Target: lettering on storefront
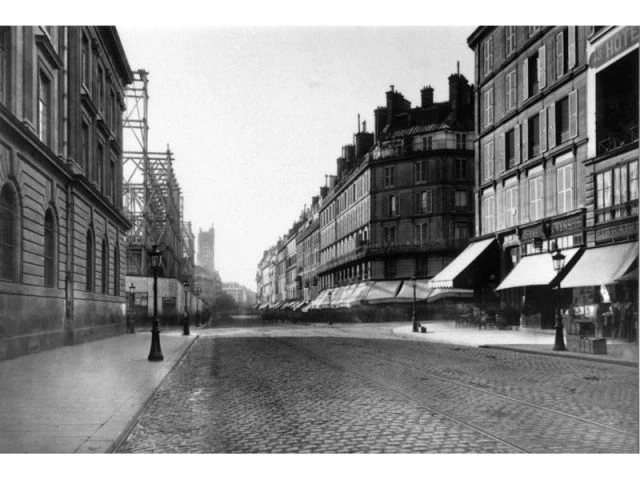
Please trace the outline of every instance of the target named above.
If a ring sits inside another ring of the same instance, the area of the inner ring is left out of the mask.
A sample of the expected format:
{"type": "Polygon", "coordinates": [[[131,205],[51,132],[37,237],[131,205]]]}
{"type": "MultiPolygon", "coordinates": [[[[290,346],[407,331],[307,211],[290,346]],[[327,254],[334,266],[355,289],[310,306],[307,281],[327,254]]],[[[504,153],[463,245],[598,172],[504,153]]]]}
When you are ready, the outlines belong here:
{"type": "Polygon", "coordinates": [[[637,223],[625,223],[627,224],[618,225],[602,229],[596,230],[596,240],[599,241],[607,240],[615,238],[624,237],[628,237],[637,235],[637,230],[638,228],[637,223]]]}
{"type": "Polygon", "coordinates": [[[573,218],[558,222],[554,222],[551,227],[551,231],[552,235],[560,234],[565,233],[576,231],[582,229],[582,216],[578,216],[573,218]]]}
{"type": "Polygon", "coordinates": [[[544,236],[542,228],[542,226],[532,228],[523,230],[521,236],[521,240],[524,244],[525,241],[534,239],[536,237],[542,237],[544,236]]]}
{"type": "Polygon", "coordinates": [[[635,44],[640,44],[640,26],[626,26],[596,47],[594,51],[589,58],[589,67],[596,68],[604,64],[617,55],[635,44]]]}

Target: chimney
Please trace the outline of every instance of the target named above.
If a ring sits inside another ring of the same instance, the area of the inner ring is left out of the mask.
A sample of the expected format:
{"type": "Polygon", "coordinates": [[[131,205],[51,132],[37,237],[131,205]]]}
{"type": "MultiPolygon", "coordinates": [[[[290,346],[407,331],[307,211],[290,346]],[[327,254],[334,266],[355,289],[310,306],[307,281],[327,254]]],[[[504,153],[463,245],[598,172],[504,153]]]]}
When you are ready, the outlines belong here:
{"type": "Polygon", "coordinates": [[[386,125],[387,111],[386,107],[379,107],[375,109],[374,114],[375,121],[374,126],[374,130],[376,141],[380,141],[382,131],[386,125]]]}
{"type": "Polygon", "coordinates": [[[434,89],[429,85],[430,86],[426,86],[421,89],[421,106],[424,108],[428,107],[432,105],[433,105],[434,95],[434,89]]]}
{"type": "Polygon", "coordinates": [[[349,168],[351,164],[355,159],[355,146],[351,144],[342,147],[342,156],[346,161],[346,165],[347,169],[349,168]]]}
{"type": "Polygon", "coordinates": [[[328,176],[329,184],[330,185],[328,185],[330,189],[334,187],[336,183],[336,176],[334,175],[330,175],[328,176]]]}
{"type": "MultiPolygon", "coordinates": [[[[374,143],[374,137],[373,133],[366,132],[366,128],[363,129],[365,130],[354,135],[355,155],[356,159],[360,159],[370,150],[374,143]]],[[[366,126],[366,122],[364,122],[362,126],[366,126]]]]}
{"type": "Polygon", "coordinates": [[[318,205],[319,201],[319,196],[313,196],[312,199],[311,206],[314,207],[318,205]]]}
{"type": "Polygon", "coordinates": [[[329,189],[329,187],[325,185],[325,186],[320,187],[320,196],[321,198],[325,198],[327,196],[329,189]]]}
{"type": "Polygon", "coordinates": [[[453,74],[449,76],[449,100],[451,112],[455,115],[458,115],[470,98],[468,94],[469,87],[466,78],[460,74],[453,74]]]}
{"type": "Polygon", "coordinates": [[[337,166],[337,181],[341,181],[342,178],[345,170],[346,164],[346,159],[342,157],[340,157],[336,160],[337,166]]]}

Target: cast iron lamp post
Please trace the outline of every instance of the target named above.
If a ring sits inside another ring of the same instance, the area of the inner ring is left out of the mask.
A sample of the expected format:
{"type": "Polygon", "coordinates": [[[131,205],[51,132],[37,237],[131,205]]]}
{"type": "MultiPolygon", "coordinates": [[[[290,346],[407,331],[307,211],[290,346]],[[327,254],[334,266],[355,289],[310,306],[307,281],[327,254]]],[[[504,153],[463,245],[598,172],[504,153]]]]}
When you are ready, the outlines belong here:
{"type": "MultiPolygon", "coordinates": [[[[558,281],[557,289],[556,304],[555,327],[555,341],[553,349],[555,351],[564,351],[566,350],[564,342],[562,317],[560,307],[560,281],[558,281]]],[[[565,259],[565,255],[563,255],[557,246],[555,253],[552,257],[553,265],[554,270],[559,274],[564,266],[565,259]]]]}
{"type": "Polygon", "coordinates": [[[154,277],[153,288],[153,317],[152,338],[151,347],[148,359],[150,361],[162,361],[163,357],[161,349],[159,333],[160,333],[157,311],[157,280],[158,272],[160,268],[162,252],[158,250],[157,245],[153,245],[151,251],[148,252],[150,259],[154,277]]]}
{"type": "Polygon", "coordinates": [[[184,304],[183,327],[183,335],[187,336],[190,335],[189,324],[189,316],[187,306],[187,297],[189,285],[189,281],[185,280],[183,284],[184,290],[184,304]]]}
{"type": "MultiPolygon", "coordinates": [[[[331,308],[332,295],[332,291],[329,291],[328,294],[328,309],[330,310],[331,308]]],[[[329,317],[328,322],[329,325],[332,325],[332,315],[330,311],[328,312],[329,317]]]]}
{"type": "Polygon", "coordinates": [[[416,280],[415,276],[412,276],[411,280],[413,289],[413,299],[412,320],[412,326],[413,332],[419,332],[419,328],[416,316],[416,280]]]}
{"type": "Polygon", "coordinates": [[[135,286],[132,281],[129,287],[130,293],[130,300],[129,319],[129,323],[128,327],[129,333],[135,333],[135,327],[134,320],[133,311],[135,304],[135,286]]]}
{"type": "Polygon", "coordinates": [[[200,292],[200,289],[197,285],[194,292],[194,294],[196,297],[196,322],[198,326],[200,323],[199,301],[200,292]]]}

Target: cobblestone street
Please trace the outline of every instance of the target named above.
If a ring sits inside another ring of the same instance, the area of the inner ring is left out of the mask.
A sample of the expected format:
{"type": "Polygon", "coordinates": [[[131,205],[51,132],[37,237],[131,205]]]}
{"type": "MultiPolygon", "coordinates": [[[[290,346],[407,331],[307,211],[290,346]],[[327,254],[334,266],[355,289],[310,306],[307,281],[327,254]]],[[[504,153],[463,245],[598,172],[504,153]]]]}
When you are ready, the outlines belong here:
{"type": "Polygon", "coordinates": [[[543,453],[566,452],[638,452],[638,376],[636,368],[516,352],[403,340],[393,336],[389,325],[278,325],[205,329],[188,354],[165,381],[119,451],[136,452],[268,453],[273,452],[393,453],[406,452],[543,453]]]}

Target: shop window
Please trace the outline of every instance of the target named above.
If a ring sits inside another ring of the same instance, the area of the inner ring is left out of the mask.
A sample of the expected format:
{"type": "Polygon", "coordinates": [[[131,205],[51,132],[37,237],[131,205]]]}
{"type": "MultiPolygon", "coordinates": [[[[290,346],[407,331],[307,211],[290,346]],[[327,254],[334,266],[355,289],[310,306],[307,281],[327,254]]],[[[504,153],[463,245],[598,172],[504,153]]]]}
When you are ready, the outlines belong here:
{"type": "Polygon", "coordinates": [[[599,173],[595,177],[596,203],[596,222],[602,222],[631,215],[636,211],[634,206],[629,203],[633,200],[637,200],[638,196],[637,179],[637,163],[636,161],[599,173]]]}
{"type": "Polygon", "coordinates": [[[55,218],[52,209],[48,209],[45,214],[44,229],[44,285],[47,287],[55,287],[56,281],[56,237],[55,218]]]}
{"type": "Polygon", "coordinates": [[[5,184],[0,191],[0,279],[4,280],[17,281],[17,269],[19,239],[18,238],[19,227],[18,222],[18,203],[17,196],[13,188],[9,185],[5,184]]]}

